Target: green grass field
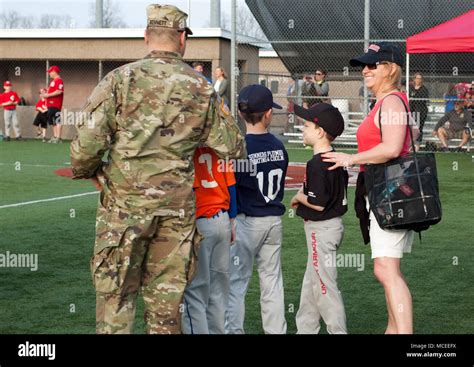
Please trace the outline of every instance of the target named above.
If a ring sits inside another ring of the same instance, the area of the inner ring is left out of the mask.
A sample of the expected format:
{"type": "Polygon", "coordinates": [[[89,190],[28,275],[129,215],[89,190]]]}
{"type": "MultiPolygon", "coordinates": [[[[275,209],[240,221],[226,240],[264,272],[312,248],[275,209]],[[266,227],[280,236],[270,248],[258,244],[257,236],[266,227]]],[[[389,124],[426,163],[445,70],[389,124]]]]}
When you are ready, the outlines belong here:
{"type": "MultiPolygon", "coordinates": [[[[95,296],[89,271],[89,260],[92,253],[97,195],[92,195],[12,207],[5,205],[72,195],[96,191],[89,181],[75,181],[54,175],[53,170],[69,165],[69,144],[52,145],[34,141],[0,143],[0,253],[37,253],[39,259],[38,270],[33,272],[26,268],[0,267],[0,333],[95,333],[95,296]]],[[[416,239],[412,253],[403,258],[402,267],[412,293],[414,305],[414,328],[416,333],[474,333],[474,201],[473,197],[474,165],[470,154],[438,154],[437,158],[444,217],[442,222],[423,234],[422,244],[416,239]]],[[[374,278],[369,247],[363,245],[352,205],[354,192],[352,187],[349,193],[350,208],[344,219],[346,231],[340,253],[360,253],[365,255],[365,267],[363,271],[352,268],[339,268],[339,285],[344,298],[350,333],[383,333],[386,323],[386,311],[382,288],[374,278]]],[[[295,316],[298,309],[300,290],[307,257],[302,221],[288,210],[284,218],[284,233],[282,260],[289,333],[295,333],[295,316]]],[[[247,296],[246,333],[262,333],[260,315],[258,280],[255,273],[247,296]]],[[[310,150],[289,148],[291,162],[305,162],[312,155],[310,150]]],[[[137,313],[135,332],[143,334],[142,305],[141,301],[137,313]]],[[[287,207],[292,194],[290,190],[285,196],[287,207]]]]}

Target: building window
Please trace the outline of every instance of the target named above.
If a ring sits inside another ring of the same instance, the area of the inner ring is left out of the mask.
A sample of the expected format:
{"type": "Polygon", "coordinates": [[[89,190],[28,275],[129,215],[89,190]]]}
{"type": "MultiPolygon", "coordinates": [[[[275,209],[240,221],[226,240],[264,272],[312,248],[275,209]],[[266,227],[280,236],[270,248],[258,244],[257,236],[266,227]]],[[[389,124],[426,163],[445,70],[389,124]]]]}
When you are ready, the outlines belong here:
{"type": "Polygon", "coordinates": [[[270,86],[271,91],[273,94],[277,94],[278,92],[279,86],[279,82],[275,80],[273,81],[271,81],[271,88],[270,86]]]}

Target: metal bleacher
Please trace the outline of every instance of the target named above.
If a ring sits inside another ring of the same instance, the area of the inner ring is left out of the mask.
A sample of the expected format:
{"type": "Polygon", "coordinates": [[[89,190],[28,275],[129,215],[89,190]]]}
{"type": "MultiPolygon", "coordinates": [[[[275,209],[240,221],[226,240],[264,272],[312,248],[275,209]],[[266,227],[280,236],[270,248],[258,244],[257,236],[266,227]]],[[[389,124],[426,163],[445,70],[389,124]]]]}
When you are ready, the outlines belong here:
{"type": "MultiPolygon", "coordinates": [[[[435,126],[439,120],[444,114],[444,101],[432,101],[429,106],[428,115],[423,130],[423,138],[419,148],[429,150],[436,150],[439,146],[439,139],[431,134],[435,126]]],[[[357,147],[356,134],[358,128],[363,119],[364,115],[362,112],[347,112],[344,117],[346,124],[344,133],[335,140],[334,145],[341,148],[353,149],[357,147]]],[[[303,145],[301,132],[289,132],[284,134],[284,136],[288,137],[288,143],[293,144],[298,144],[303,145]]],[[[461,140],[462,139],[452,139],[448,141],[448,146],[451,150],[457,148],[461,140]]],[[[294,125],[294,130],[302,131],[303,125],[294,125]]],[[[470,142],[468,142],[465,147],[466,151],[470,152],[470,142]]],[[[474,133],[471,133],[473,139],[474,137],[474,133]]]]}

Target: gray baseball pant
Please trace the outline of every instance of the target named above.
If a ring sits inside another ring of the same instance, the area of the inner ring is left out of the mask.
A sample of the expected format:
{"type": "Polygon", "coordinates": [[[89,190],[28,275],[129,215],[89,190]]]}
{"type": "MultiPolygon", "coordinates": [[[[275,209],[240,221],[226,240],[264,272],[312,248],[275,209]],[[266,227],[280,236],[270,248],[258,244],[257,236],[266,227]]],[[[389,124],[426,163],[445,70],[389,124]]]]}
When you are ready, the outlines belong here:
{"type": "Polygon", "coordinates": [[[231,249],[230,293],[225,325],[227,334],[244,334],[245,298],[252,275],[255,258],[260,282],[260,300],[263,329],[266,334],[285,334],[287,327],[285,317],[284,294],[280,256],[282,241],[282,224],[280,216],[252,217],[240,213],[236,219],[237,242],[231,249]]]}
{"type": "Polygon", "coordinates": [[[342,241],[344,228],[341,216],[323,221],[305,221],[304,226],[308,251],[308,259],[302,287],[299,309],[296,316],[297,334],[318,334],[320,330],[320,318],[324,320],[329,334],[347,334],[346,318],[343,300],[337,285],[336,251],[342,241]]]}
{"type": "Polygon", "coordinates": [[[225,311],[228,303],[231,230],[228,212],[221,212],[210,218],[199,218],[196,222],[198,231],[205,238],[201,241],[198,256],[198,261],[196,273],[191,283],[186,286],[183,302],[184,307],[182,315],[182,330],[184,334],[224,334],[225,311]]]}
{"type": "Polygon", "coordinates": [[[10,136],[11,129],[12,125],[15,133],[16,138],[17,137],[21,136],[21,134],[17,116],[17,112],[16,109],[14,110],[4,110],[5,133],[6,138],[7,137],[11,137],[10,136]]]}

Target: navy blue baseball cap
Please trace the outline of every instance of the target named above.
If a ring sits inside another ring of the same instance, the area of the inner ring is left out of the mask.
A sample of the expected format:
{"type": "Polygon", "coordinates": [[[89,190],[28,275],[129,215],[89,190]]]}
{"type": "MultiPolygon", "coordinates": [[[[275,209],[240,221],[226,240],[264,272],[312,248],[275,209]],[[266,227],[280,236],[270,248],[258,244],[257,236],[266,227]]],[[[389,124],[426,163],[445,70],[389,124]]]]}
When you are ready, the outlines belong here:
{"type": "Polygon", "coordinates": [[[365,53],[359,57],[353,58],[349,61],[351,66],[360,66],[364,67],[368,64],[374,64],[383,61],[387,61],[395,63],[403,68],[404,62],[404,58],[400,49],[397,45],[392,43],[386,42],[381,42],[379,43],[375,43],[370,45],[365,53]]]}
{"type": "Polygon", "coordinates": [[[307,121],[312,122],[316,124],[333,137],[335,138],[339,136],[343,133],[345,125],[344,120],[340,112],[337,108],[330,104],[324,103],[316,103],[310,109],[306,109],[298,105],[294,105],[294,113],[299,117],[307,121]]]}
{"type": "Polygon", "coordinates": [[[282,109],[282,107],[273,101],[273,95],[271,91],[263,85],[254,84],[246,87],[241,90],[239,94],[238,101],[238,108],[240,112],[249,114],[254,113],[264,112],[274,108],[278,109],[282,109]]]}

